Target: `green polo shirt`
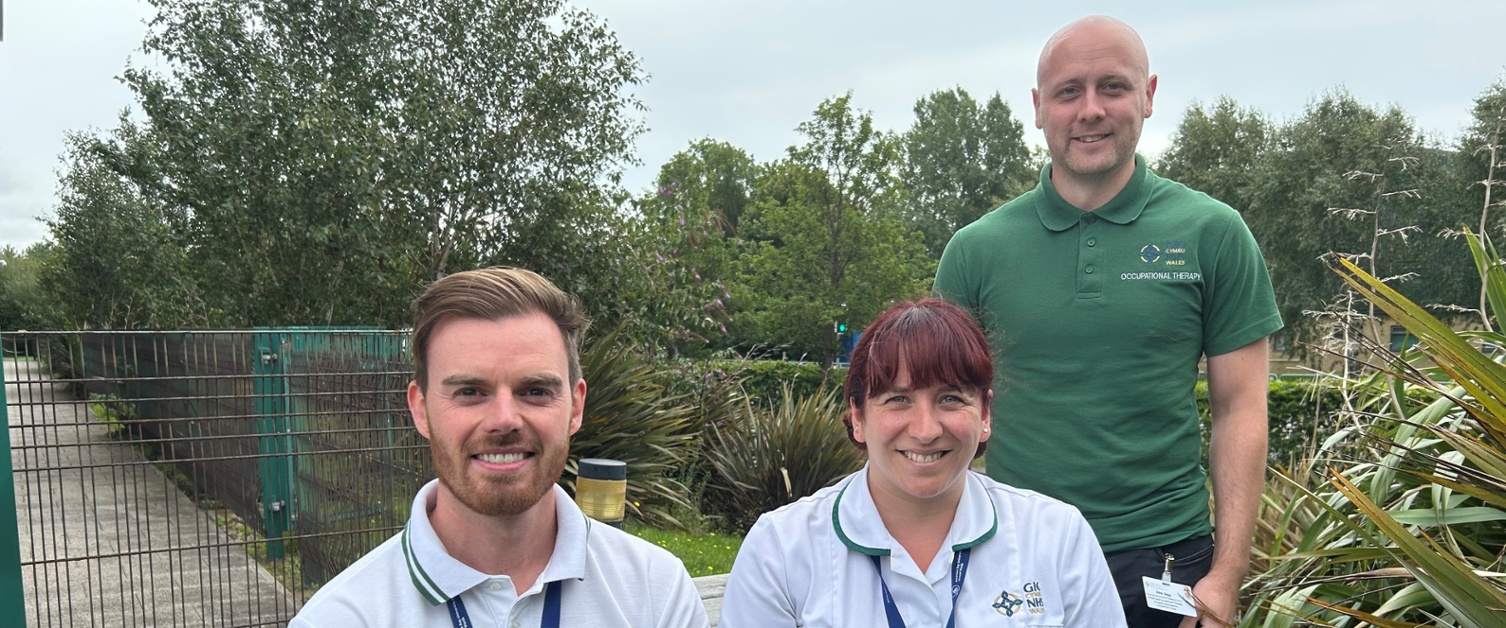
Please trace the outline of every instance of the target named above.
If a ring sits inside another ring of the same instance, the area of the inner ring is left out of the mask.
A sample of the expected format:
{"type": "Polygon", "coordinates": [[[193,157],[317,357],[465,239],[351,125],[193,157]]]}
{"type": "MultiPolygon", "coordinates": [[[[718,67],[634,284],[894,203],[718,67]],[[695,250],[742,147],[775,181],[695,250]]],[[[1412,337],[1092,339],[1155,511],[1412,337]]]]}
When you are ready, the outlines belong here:
{"type": "Polygon", "coordinates": [[[1253,237],[1237,212],[1217,200],[1151,173],[1138,155],[1136,172],[1125,188],[1105,206],[1088,213],[1065,202],[1051,186],[1049,165],[1042,172],[1040,185],[957,232],[944,251],[935,282],[936,293],[973,311],[988,332],[997,365],[991,436],[987,453],[987,474],[1004,483],[1038,491],[1077,506],[1090,522],[1105,551],[1159,546],[1211,532],[1195,390],[1200,358],[1230,352],[1279,330],[1282,326],[1265,264],[1253,237]]]}

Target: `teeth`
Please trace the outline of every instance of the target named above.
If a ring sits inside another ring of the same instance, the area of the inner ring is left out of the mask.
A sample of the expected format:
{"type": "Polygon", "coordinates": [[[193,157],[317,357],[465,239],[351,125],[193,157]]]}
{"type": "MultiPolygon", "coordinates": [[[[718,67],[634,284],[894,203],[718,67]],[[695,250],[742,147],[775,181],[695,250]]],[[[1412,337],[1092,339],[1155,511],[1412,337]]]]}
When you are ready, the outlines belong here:
{"type": "Polygon", "coordinates": [[[500,464],[504,464],[522,461],[528,456],[523,453],[507,453],[505,454],[479,454],[475,457],[485,462],[500,464]]]}
{"type": "Polygon", "coordinates": [[[1096,135],[1094,136],[1084,136],[1079,138],[1079,141],[1086,143],[1093,143],[1102,140],[1106,135],[1096,135]]]}
{"type": "Polygon", "coordinates": [[[918,454],[906,451],[904,455],[908,458],[918,463],[928,463],[938,460],[946,452],[937,452],[925,455],[918,454]]]}

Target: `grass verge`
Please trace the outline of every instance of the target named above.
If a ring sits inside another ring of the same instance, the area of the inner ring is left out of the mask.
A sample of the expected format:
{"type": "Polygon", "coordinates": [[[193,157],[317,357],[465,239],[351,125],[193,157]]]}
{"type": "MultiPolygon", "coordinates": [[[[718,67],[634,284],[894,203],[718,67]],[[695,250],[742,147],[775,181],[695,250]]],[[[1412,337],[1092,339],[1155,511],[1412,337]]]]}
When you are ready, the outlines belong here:
{"type": "Polygon", "coordinates": [[[658,529],[630,523],[626,528],[628,532],[667,549],[681,559],[691,576],[696,577],[728,573],[742,542],[742,538],[714,532],[696,533],[658,529]]]}

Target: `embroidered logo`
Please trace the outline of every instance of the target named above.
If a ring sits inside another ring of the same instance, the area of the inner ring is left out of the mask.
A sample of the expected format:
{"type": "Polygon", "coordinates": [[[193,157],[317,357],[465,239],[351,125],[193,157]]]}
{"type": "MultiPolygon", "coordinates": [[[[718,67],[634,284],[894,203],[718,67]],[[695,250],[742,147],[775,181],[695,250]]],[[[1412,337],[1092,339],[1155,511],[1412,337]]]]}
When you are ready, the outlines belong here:
{"type": "Polygon", "coordinates": [[[1016,612],[1024,605],[1024,600],[1016,594],[1006,590],[996,599],[992,606],[998,613],[1008,617],[1013,617],[1016,612]]]}
{"type": "Polygon", "coordinates": [[[1032,581],[1024,585],[1024,600],[1027,611],[1033,615],[1044,614],[1046,610],[1044,604],[1044,600],[1039,583],[1032,581]]]}
{"type": "Polygon", "coordinates": [[[1139,255],[1142,262],[1149,264],[1153,264],[1160,260],[1163,252],[1155,243],[1149,243],[1140,249],[1139,255]]]}
{"type": "Polygon", "coordinates": [[[1165,264],[1171,266],[1182,266],[1187,263],[1186,256],[1187,252],[1186,243],[1178,241],[1167,242],[1165,250],[1166,258],[1165,264]]]}

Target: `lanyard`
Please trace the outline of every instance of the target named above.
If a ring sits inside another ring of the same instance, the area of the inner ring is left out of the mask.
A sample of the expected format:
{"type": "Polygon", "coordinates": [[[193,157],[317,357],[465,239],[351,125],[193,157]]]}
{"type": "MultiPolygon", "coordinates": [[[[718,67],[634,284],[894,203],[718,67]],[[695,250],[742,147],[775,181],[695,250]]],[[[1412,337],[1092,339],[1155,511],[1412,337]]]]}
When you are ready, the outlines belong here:
{"type": "MultiPolygon", "coordinates": [[[[968,568],[970,556],[970,548],[960,550],[955,554],[951,569],[951,584],[952,608],[946,627],[954,628],[957,602],[968,568]]],[[[906,628],[906,625],[895,604],[887,584],[882,575],[880,556],[870,555],[881,584],[882,594],[889,628],[906,628]]]]}
{"type": "MultiPolygon", "coordinates": [[[[552,581],[547,584],[545,594],[545,603],[541,625],[541,628],[559,628],[560,622],[561,581],[552,581]]],[[[464,604],[459,595],[455,595],[447,603],[453,628],[475,628],[470,620],[464,604]]]]}

